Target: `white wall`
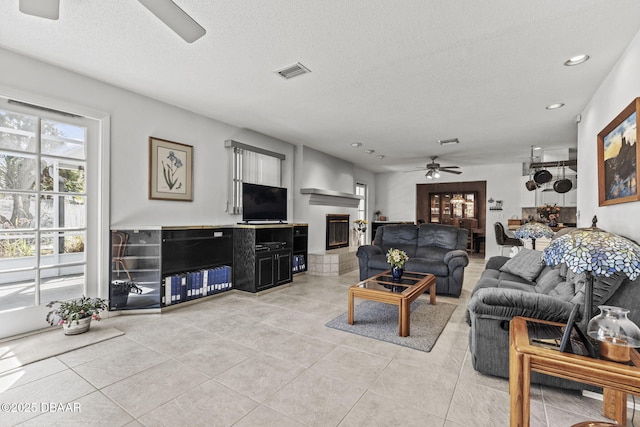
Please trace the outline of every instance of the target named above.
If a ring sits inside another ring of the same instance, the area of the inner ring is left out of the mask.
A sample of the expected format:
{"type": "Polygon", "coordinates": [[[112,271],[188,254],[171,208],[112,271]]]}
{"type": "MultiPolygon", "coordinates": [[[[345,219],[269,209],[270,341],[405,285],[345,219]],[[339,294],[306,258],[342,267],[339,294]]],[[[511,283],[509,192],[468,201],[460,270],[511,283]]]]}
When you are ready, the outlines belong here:
{"type": "MultiPolygon", "coordinates": [[[[486,228],[486,244],[485,253],[487,258],[494,255],[498,255],[500,251],[496,244],[493,224],[498,221],[506,225],[507,219],[513,217],[520,218],[521,214],[520,199],[520,190],[522,170],[522,164],[515,164],[480,166],[466,166],[461,169],[463,173],[461,175],[443,174],[437,183],[469,181],[486,181],[487,199],[503,200],[503,211],[490,211],[487,203],[486,228]]],[[[382,215],[386,215],[390,221],[415,221],[416,199],[416,185],[430,183],[424,176],[424,170],[410,173],[388,173],[376,175],[376,207],[382,211],[382,215]]]]}
{"type": "Polygon", "coordinates": [[[582,120],[578,128],[578,196],[579,227],[589,227],[594,213],[598,218],[598,227],[640,241],[640,228],[638,224],[638,217],[640,213],[640,202],[632,202],[600,207],[598,205],[597,135],[612,120],[634,99],[640,95],[640,81],[638,74],[640,67],[640,33],[638,33],[629,46],[626,51],[601,85],[585,108],[582,114],[582,120]]]}
{"type": "MultiPolygon", "coordinates": [[[[374,173],[357,168],[351,163],[326,154],[308,147],[296,147],[295,158],[294,210],[296,222],[307,222],[309,226],[309,253],[319,253],[325,251],[326,214],[349,214],[352,220],[356,220],[357,208],[348,208],[339,206],[309,205],[309,196],[300,194],[300,188],[314,188],[345,193],[354,194],[356,182],[369,185],[369,205],[368,210],[371,216],[374,209],[375,199],[375,178],[374,173]]],[[[352,234],[351,243],[355,243],[352,234]]]]}
{"type": "MultiPolygon", "coordinates": [[[[293,177],[294,147],[290,144],[252,131],[235,127],[135,93],[6,50],[0,49],[0,62],[3,66],[0,75],[0,90],[4,86],[31,93],[35,96],[56,99],[106,112],[111,115],[111,169],[110,222],[112,226],[141,225],[189,225],[228,224],[240,221],[241,217],[227,214],[225,209],[228,192],[228,150],[224,148],[224,141],[230,139],[282,153],[287,157],[283,172],[283,185],[292,189],[293,177]],[[194,146],[193,202],[148,200],[148,136],[165,139],[194,146]]],[[[293,217],[293,202],[289,203],[289,218],[293,217]]]]}

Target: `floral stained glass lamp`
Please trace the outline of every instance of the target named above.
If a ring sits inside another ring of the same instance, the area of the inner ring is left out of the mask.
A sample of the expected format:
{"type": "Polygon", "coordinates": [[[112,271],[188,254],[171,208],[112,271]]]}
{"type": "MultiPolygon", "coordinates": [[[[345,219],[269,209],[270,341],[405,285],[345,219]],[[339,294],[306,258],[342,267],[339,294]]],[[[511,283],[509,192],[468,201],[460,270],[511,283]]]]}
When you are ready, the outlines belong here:
{"type": "Polygon", "coordinates": [[[554,231],[549,227],[545,224],[537,222],[529,222],[524,224],[517,229],[514,234],[516,238],[523,239],[529,238],[532,242],[532,248],[535,249],[535,240],[541,238],[550,238],[554,236],[554,231]]]}
{"type": "MultiPolygon", "coordinates": [[[[593,319],[593,276],[600,276],[609,277],[616,273],[624,273],[630,280],[634,280],[640,276],[640,246],[628,239],[602,230],[596,227],[597,218],[594,216],[592,228],[578,229],[568,233],[554,240],[544,251],[543,258],[547,265],[553,266],[565,263],[571,271],[577,274],[585,272],[586,276],[584,312],[586,319],[593,319]]],[[[595,338],[605,342],[604,336],[601,331],[600,335],[595,333],[595,338]]],[[[625,345],[619,340],[613,344],[625,345]]],[[[628,344],[632,344],[636,341],[632,340],[628,344]]]]}

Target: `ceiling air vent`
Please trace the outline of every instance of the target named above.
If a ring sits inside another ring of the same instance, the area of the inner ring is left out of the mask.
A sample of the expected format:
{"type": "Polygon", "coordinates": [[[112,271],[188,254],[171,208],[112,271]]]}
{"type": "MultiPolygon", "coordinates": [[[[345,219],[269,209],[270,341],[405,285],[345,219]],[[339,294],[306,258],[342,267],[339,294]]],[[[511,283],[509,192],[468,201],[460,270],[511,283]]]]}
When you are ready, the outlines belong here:
{"type": "Polygon", "coordinates": [[[285,79],[290,79],[297,76],[312,72],[300,63],[295,64],[291,65],[279,70],[274,71],[279,75],[285,79]]]}

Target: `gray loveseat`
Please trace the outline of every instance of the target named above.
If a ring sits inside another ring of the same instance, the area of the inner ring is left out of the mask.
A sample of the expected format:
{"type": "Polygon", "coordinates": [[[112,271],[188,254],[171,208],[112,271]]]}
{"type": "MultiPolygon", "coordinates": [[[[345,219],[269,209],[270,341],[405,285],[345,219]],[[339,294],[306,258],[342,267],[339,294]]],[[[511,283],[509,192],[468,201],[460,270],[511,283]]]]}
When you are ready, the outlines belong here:
{"type": "Polygon", "coordinates": [[[436,275],[436,293],[441,294],[460,296],[464,277],[464,268],[470,263],[466,251],[468,230],[450,226],[430,223],[418,226],[412,225],[387,225],[377,229],[373,245],[364,245],[359,247],[357,253],[360,271],[360,281],[390,269],[386,259],[387,251],[391,248],[397,248],[405,251],[409,257],[404,270],[430,273],[436,275]]]}
{"type": "MultiPolygon", "coordinates": [[[[488,260],[484,271],[474,288],[468,306],[467,320],[470,324],[469,347],[474,369],[482,373],[505,378],[509,378],[509,321],[516,316],[521,316],[565,323],[574,305],[579,304],[583,309],[585,273],[577,275],[567,270],[565,265],[550,267],[542,264],[542,252],[524,249],[513,259],[501,256],[493,257],[488,260]],[[520,267],[516,258],[520,258],[521,263],[520,267]],[[516,267],[509,267],[508,262],[516,267]]],[[[640,278],[632,282],[622,275],[615,275],[609,278],[596,277],[594,281],[594,314],[600,313],[596,305],[610,305],[630,308],[629,318],[640,325],[640,278]]],[[[592,389],[585,385],[532,372],[532,382],[557,387],[573,389],[592,389]]],[[[579,326],[584,332],[589,319],[580,319],[579,326]]]]}

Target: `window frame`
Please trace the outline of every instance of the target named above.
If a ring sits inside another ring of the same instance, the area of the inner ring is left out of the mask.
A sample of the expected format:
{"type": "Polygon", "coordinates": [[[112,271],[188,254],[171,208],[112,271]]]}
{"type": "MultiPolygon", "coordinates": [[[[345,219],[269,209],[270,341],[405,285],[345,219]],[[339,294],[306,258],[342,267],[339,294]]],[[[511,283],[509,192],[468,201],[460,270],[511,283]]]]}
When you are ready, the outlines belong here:
{"type": "Polygon", "coordinates": [[[242,214],[242,182],[282,187],[282,177],[283,163],[286,158],[284,154],[279,153],[246,144],[233,140],[225,140],[225,147],[230,149],[229,172],[229,193],[226,212],[237,215],[242,214]],[[270,171],[264,172],[259,179],[247,179],[244,164],[244,152],[250,152],[258,155],[271,157],[279,160],[277,170],[270,171]],[[267,172],[273,173],[278,178],[273,181],[266,180],[265,176],[267,172]]]}

